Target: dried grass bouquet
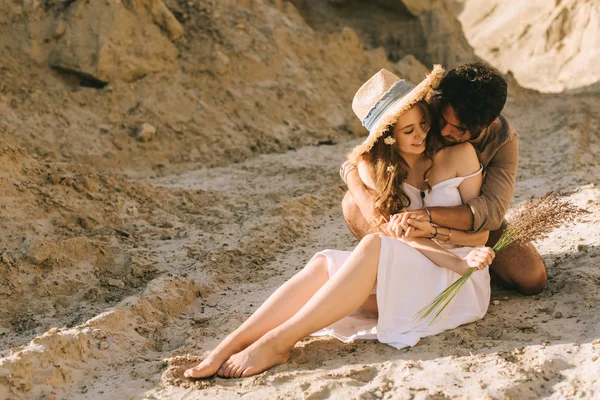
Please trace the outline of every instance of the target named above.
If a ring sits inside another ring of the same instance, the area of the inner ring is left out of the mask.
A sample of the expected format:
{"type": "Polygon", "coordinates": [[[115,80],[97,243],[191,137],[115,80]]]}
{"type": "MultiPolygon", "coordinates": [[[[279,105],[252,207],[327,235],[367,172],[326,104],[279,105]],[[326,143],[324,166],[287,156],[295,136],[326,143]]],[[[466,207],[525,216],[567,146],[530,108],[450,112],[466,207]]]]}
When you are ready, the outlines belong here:
{"type": "MultiPolygon", "coordinates": [[[[528,242],[545,238],[555,228],[573,220],[587,211],[575,206],[559,192],[549,192],[542,196],[536,201],[529,201],[517,212],[511,217],[507,227],[496,244],[492,248],[496,253],[501,251],[516,242],[528,242]]],[[[432,302],[418,312],[413,318],[414,322],[428,321],[430,326],[452,300],[476,269],[472,267],[468,272],[438,295],[432,302]]]]}

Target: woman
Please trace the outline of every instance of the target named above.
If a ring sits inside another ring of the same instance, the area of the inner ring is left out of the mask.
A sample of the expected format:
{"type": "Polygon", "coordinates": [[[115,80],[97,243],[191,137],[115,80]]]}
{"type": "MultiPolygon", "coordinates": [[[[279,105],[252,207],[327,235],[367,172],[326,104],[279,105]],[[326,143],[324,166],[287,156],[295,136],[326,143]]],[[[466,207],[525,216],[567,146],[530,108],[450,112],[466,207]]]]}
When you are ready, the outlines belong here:
{"type": "MultiPolygon", "coordinates": [[[[344,340],[356,338],[375,338],[399,348],[415,344],[418,339],[484,317],[489,301],[489,274],[485,266],[491,263],[494,254],[489,248],[453,248],[449,251],[428,239],[408,243],[398,239],[400,232],[397,213],[412,205],[420,208],[422,199],[430,205],[454,205],[478,194],[481,184],[481,173],[474,150],[468,144],[425,154],[425,142],[430,125],[426,107],[420,102],[427,98],[443,74],[442,67],[436,66],[426,79],[414,88],[384,69],[359,88],[353,103],[353,109],[370,132],[368,138],[351,153],[350,159],[359,165],[359,171],[366,185],[379,191],[374,207],[377,213],[390,221],[382,228],[394,238],[375,233],[365,236],[352,252],[326,251],[316,254],[302,270],[276,290],[252,316],[220,343],[214,351],[196,367],[184,372],[187,378],[203,378],[218,374],[225,377],[244,377],[259,373],[273,366],[287,361],[290,351],[299,340],[322,329],[344,340]],[[485,269],[471,278],[447,309],[434,327],[412,323],[412,316],[440,292],[466,272],[471,267],[485,269]],[[378,319],[345,317],[362,307],[379,313],[378,319]],[[418,190],[427,186],[429,190],[418,190]]],[[[461,235],[444,233],[431,226],[432,233],[450,240],[461,235]]]]}

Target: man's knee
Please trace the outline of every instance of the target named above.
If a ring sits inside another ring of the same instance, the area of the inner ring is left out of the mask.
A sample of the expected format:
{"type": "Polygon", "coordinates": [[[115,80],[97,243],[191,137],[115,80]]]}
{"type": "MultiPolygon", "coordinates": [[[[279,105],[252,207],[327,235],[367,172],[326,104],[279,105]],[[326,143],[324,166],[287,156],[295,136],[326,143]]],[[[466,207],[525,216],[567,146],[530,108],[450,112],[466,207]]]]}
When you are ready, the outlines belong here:
{"type": "Polygon", "coordinates": [[[518,284],[518,289],[522,294],[529,295],[533,295],[538,294],[542,292],[546,286],[547,282],[547,275],[545,269],[539,270],[539,269],[534,272],[528,275],[523,281],[518,284]]]}
{"type": "Polygon", "coordinates": [[[546,287],[546,282],[547,284],[548,279],[545,274],[540,274],[535,277],[532,277],[518,287],[518,289],[522,294],[531,295],[542,293],[546,287]]]}
{"type": "Polygon", "coordinates": [[[521,293],[528,295],[538,294],[543,291],[547,283],[547,274],[545,265],[541,257],[535,248],[531,243],[526,243],[518,246],[521,259],[524,265],[523,276],[521,282],[518,282],[518,288],[521,293]]]}
{"type": "Polygon", "coordinates": [[[547,283],[547,275],[545,266],[541,257],[535,248],[531,243],[522,244],[516,243],[499,252],[491,267],[491,271],[501,285],[516,289],[523,294],[530,295],[537,294],[543,291],[547,283]]]}

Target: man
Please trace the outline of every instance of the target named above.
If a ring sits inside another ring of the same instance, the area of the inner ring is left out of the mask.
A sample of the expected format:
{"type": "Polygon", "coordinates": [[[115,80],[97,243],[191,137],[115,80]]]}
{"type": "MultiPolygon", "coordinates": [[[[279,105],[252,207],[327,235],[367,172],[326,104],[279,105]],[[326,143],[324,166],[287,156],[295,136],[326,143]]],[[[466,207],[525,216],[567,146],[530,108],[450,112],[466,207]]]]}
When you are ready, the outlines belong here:
{"type": "MultiPolygon", "coordinates": [[[[460,206],[450,207],[429,207],[404,213],[401,224],[408,237],[429,237],[429,233],[417,228],[417,221],[427,221],[441,227],[473,232],[491,231],[487,246],[495,244],[505,227],[504,216],[514,192],[518,154],[519,136],[501,113],[507,99],[507,84],[497,70],[485,63],[478,62],[460,66],[450,71],[441,81],[437,93],[432,100],[432,108],[439,119],[441,136],[445,145],[452,145],[468,141],[474,146],[486,173],[481,195],[460,206]],[[409,230],[408,219],[415,220],[414,226],[409,230]]],[[[517,243],[499,253],[490,267],[491,277],[504,286],[517,289],[524,294],[536,294],[544,289],[547,279],[544,263],[535,248],[529,243],[517,243]]],[[[342,172],[349,189],[342,203],[345,218],[351,231],[359,239],[369,232],[376,223],[372,209],[374,195],[362,183],[356,169],[351,167],[342,172]]]]}

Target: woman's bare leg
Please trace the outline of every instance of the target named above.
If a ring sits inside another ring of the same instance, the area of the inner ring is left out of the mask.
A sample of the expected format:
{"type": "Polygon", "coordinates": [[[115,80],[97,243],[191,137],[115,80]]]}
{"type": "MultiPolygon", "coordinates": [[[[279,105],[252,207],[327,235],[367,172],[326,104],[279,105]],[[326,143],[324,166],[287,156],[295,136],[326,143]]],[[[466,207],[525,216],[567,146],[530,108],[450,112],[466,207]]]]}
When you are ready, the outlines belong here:
{"type": "Polygon", "coordinates": [[[367,299],[360,307],[360,309],[376,314],[378,313],[377,299],[375,294],[371,294],[367,299]]]}
{"type": "Polygon", "coordinates": [[[244,350],[230,357],[218,370],[218,374],[227,377],[239,377],[257,374],[273,366],[287,361],[290,351],[298,340],[341,319],[359,308],[368,298],[376,282],[381,242],[381,238],[376,235],[367,235],[359,244],[341,269],[319,289],[301,309],[292,317],[267,333],[244,350]]]}
{"type": "Polygon", "coordinates": [[[210,355],[197,366],[185,371],[184,376],[190,378],[202,378],[214,375],[222,364],[232,355],[244,349],[264,335],[264,334],[287,320],[295,314],[317,291],[328,279],[328,267],[326,257],[322,255],[318,255],[309,262],[304,269],[299,272],[276,290],[244,323],[228,336],[212,351],[210,355]]]}

